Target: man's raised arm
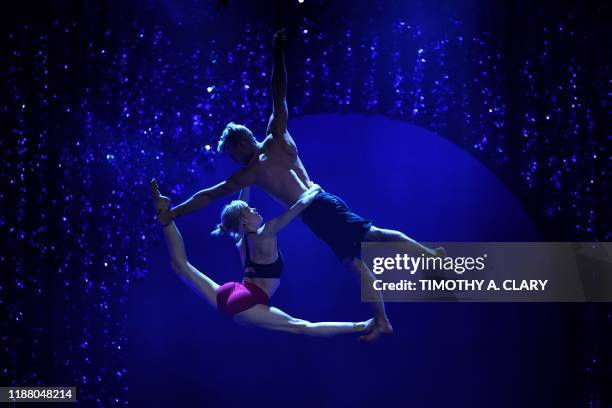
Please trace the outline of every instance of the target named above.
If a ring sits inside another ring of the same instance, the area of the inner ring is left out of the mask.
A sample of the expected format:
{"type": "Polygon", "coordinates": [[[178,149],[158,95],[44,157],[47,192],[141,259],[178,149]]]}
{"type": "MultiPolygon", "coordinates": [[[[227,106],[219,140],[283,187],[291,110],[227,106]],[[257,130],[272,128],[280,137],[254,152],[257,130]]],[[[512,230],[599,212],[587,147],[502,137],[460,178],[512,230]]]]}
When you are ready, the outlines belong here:
{"type": "Polygon", "coordinates": [[[286,99],[287,87],[287,76],[284,62],[283,51],[285,40],[285,35],[283,31],[278,31],[275,35],[273,41],[273,65],[271,82],[273,102],[273,111],[268,124],[267,134],[272,133],[273,137],[277,136],[282,137],[287,130],[288,111],[286,99]]]}
{"type": "Polygon", "coordinates": [[[166,223],[175,218],[195,211],[207,205],[211,202],[221,197],[235,193],[241,189],[249,186],[253,184],[255,180],[253,168],[248,167],[240,170],[226,180],[216,185],[198,192],[184,202],[172,208],[165,215],[168,219],[162,219],[162,222],[166,223]]]}

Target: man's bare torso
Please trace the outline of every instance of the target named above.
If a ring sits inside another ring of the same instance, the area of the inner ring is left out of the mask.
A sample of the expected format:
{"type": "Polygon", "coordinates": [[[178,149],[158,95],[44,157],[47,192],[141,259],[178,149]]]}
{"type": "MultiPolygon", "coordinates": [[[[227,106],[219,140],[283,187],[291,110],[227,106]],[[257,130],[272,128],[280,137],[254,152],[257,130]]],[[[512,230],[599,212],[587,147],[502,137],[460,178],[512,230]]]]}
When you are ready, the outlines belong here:
{"type": "Polygon", "coordinates": [[[281,138],[274,138],[269,134],[262,143],[262,149],[258,156],[247,166],[246,170],[254,175],[255,179],[255,185],[261,188],[278,201],[287,206],[293,205],[310,184],[310,179],[297,153],[297,149],[291,137],[288,132],[281,138]],[[300,180],[296,180],[291,170],[295,172],[300,180]]]}

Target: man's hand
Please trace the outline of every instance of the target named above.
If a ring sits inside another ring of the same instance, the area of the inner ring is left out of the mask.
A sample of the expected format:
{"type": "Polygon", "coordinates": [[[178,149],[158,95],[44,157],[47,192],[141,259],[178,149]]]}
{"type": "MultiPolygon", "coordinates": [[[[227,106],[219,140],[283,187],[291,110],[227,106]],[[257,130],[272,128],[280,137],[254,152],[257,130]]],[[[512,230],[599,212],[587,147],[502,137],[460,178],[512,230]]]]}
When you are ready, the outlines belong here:
{"type": "Polygon", "coordinates": [[[170,203],[171,202],[169,198],[165,196],[161,195],[156,179],[151,179],[150,185],[152,196],[154,204],[157,214],[157,219],[160,224],[165,225],[169,224],[172,220],[172,215],[169,209],[170,203]]]}
{"type": "Polygon", "coordinates": [[[274,137],[283,140],[287,129],[288,111],[286,99],[287,89],[287,75],[284,61],[283,52],[284,44],[286,39],[284,31],[277,31],[273,39],[273,63],[271,79],[271,87],[273,103],[273,110],[269,120],[266,135],[270,134],[274,137]]]}
{"type": "Polygon", "coordinates": [[[276,52],[280,52],[283,50],[285,41],[286,41],[286,35],[284,31],[282,30],[278,30],[275,34],[273,38],[273,50],[276,52]]]}

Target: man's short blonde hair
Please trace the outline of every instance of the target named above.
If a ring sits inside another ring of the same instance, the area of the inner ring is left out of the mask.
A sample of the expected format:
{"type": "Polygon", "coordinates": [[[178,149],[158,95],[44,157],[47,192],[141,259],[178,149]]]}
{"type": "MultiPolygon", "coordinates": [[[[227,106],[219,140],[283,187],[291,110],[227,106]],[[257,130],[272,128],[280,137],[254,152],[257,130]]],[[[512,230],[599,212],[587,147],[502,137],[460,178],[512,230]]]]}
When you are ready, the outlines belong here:
{"type": "Polygon", "coordinates": [[[242,125],[232,122],[228,123],[223,131],[218,143],[217,150],[220,153],[225,153],[234,146],[241,140],[246,140],[254,144],[256,141],[251,131],[246,127],[242,125]]]}

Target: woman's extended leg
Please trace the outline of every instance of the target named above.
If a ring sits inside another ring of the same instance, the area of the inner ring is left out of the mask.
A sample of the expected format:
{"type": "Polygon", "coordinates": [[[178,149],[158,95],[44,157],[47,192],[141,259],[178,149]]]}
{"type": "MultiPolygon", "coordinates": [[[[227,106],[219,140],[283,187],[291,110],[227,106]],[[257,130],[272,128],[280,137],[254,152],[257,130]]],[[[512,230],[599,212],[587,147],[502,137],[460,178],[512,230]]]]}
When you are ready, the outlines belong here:
{"type": "Polygon", "coordinates": [[[268,329],[312,336],[331,336],[340,334],[355,333],[364,331],[372,324],[373,320],[361,322],[311,322],[301,319],[294,318],[281,310],[267,305],[258,304],[236,315],[235,318],[239,323],[256,326],[268,329]]]}
{"type": "MultiPolygon", "coordinates": [[[[172,269],[190,286],[199,294],[203,296],[213,307],[217,308],[216,291],[219,285],[190,264],[187,259],[183,239],[174,221],[162,228],[171,258],[172,269]]],[[[150,184],[153,201],[159,216],[160,212],[167,210],[171,201],[166,197],[161,195],[156,182],[153,178],[150,184]]]]}
{"type": "Polygon", "coordinates": [[[164,234],[172,259],[171,265],[176,274],[195,291],[207,300],[213,307],[217,308],[216,292],[219,285],[196,268],[187,261],[186,256],[181,256],[180,253],[184,254],[184,249],[182,237],[173,220],[171,224],[163,228],[164,234]]]}

